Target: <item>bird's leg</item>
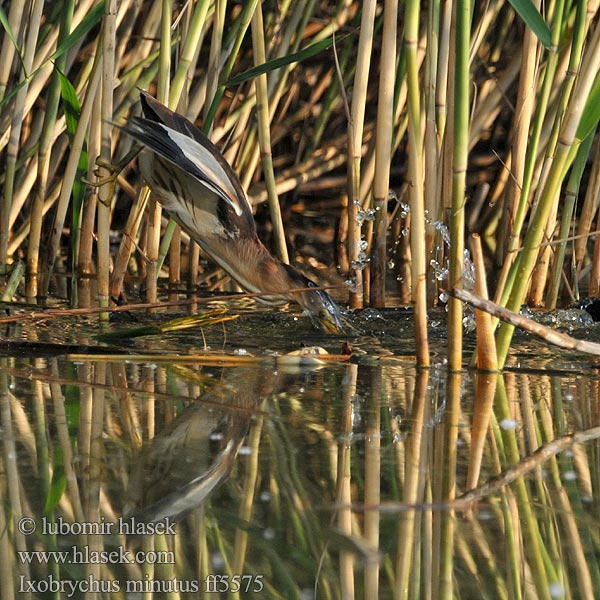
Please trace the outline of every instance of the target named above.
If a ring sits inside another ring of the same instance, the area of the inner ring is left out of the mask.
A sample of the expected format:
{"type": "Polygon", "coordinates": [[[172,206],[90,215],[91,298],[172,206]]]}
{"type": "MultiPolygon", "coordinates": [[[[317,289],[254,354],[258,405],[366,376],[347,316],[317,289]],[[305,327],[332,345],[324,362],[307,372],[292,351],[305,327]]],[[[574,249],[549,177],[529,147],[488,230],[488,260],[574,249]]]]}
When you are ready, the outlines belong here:
{"type": "Polygon", "coordinates": [[[112,162],[99,155],[96,159],[96,168],[93,172],[98,179],[94,181],[82,178],[82,181],[87,184],[94,187],[99,187],[106,184],[114,183],[125,167],[139,154],[142,149],[141,147],[135,147],[129,152],[123,158],[116,162],[112,162]],[[100,169],[105,169],[110,173],[106,176],[101,176],[100,169]]]}

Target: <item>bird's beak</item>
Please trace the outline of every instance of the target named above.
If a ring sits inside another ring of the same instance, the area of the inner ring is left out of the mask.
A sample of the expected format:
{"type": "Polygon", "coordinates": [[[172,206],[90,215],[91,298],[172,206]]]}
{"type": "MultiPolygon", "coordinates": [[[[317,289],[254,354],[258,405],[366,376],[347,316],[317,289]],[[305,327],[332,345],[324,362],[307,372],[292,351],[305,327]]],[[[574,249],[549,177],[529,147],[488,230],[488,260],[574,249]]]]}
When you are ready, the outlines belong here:
{"type": "Polygon", "coordinates": [[[301,302],[314,325],[318,328],[327,333],[334,334],[343,334],[345,329],[341,311],[328,293],[322,290],[313,289],[303,292],[304,302],[301,302]]]}

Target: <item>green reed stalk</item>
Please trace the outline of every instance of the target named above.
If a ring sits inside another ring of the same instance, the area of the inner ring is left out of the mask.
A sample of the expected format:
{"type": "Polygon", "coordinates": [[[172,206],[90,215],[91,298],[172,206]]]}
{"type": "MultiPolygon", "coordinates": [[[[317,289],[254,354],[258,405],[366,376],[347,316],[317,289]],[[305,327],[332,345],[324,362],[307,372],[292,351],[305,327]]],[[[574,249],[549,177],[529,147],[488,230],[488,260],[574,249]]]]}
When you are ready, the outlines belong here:
{"type": "MultiPolygon", "coordinates": [[[[461,0],[456,2],[455,28],[454,109],[452,183],[452,203],[450,219],[450,259],[449,280],[450,288],[463,288],[462,277],[464,250],[464,212],[466,177],[469,143],[469,128],[470,106],[469,101],[470,83],[469,60],[471,13],[471,4],[469,0],[461,0]]],[[[462,303],[453,298],[449,298],[448,337],[449,342],[448,361],[450,370],[460,370],[462,366],[462,303]]]]}
{"type": "MultiPolygon", "coordinates": [[[[443,445],[443,484],[441,502],[451,502],[456,496],[457,468],[457,447],[461,392],[462,374],[458,371],[448,373],[447,386],[447,404],[443,430],[444,434],[443,445]]],[[[438,594],[438,598],[452,598],[453,582],[453,577],[455,570],[454,552],[456,524],[456,516],[454,511],[450,510],[442,512],[440,530],[440,544],[438,594]]],[[[460,0],[455,6],[460,6],[460,0]]]]}
{"type": "MultiPolygon", "coordinates": [[[[530,139],[519,203],[514,213],[514,220],[508,241],[507,254],[502,271],[496,296],[503,305],[507,302],[516,276],[516,271],[513,267],[514,255],[518,247],[521,234],[531,200],[530,195],[537,158],[537,152],[552,91],[555,84],[555,79],[558,62],[558,52],[554,51],[549,54],[532,133],[530,139]]],[[[565,107],[570,95],[581,57],[587,27],[585,2],[579,1],[577,8],[569,65],[561,93],[560,107],[554,120],[553,135],[548,144],[544,166],[548,168],[551,163],[565,107]]],[[[553,47],[557,49],[564,26],[561,20],[564,8],[559,3],[555,12],[555,20],[552,32],[553,47]]],[[[538,201],[542,186],[540,185],[537,190],[538,201]]]]}
{"type": "MultiPolygon", "coordinates": [[[[279,258],[285,263],[290,263],[285,239],[285,233],[281,213],[281,209],[277,193],[273,165],[270,128],[269,101],[267,89],[267,76],[263,73],[255,79],[257,103],[258,133],[263,170],[269,198],[270,215],[273,228],[275,244],[279,258]]],[[[254,14],[251,26],[254,55],[254,64],[258,66],[266,62],[265,41],[265,35],[262,10],[262,5],[258,1],[254,14]]]]}
{"type": "MultiPolygon", "coordinates": [[[[564,123],[561,128],[555,155],[542,191],[538,205],[524,239],[522,252],[513,267],[515,271],[514,282],[506,307],[515,312],[519,310],[525,296],[528,283],[533,270],[548,218],[567,169],[574,157],[574,151],[580,142],[576,137],[578,125],[597,73],[600,68],[600,27],[596,27],[581,66],[580,72],[572,93],[564,123]]],[[[504,365],[515,326],[503,323],[498,331],[497,344],[500,368],[504,365]]]]}
{"type": "Polygon", "coordinates": [[[175,108],[180,98],[187,80],[190,75],[190,70],[197,60],[200,43],[204,34],[209,5],[209,0],[202,0],[196,4],[190,23],[188,31],[186,33],[175,73],[172,79],[169,96],[169,107],[175,108]]]}
{"type": "MultiPolygon", "coordinates": [[[[549,589],[549,581],[556,581],[556,574],[553,569],[545,566],[543,556],[545,552],[538,525],[532,510],[532,499],[523,477],[519,477],[513,484],[525,540],[525,553],[528,560],[539,597],[545,600],[550,600],[549,589]]],[[[518,464],[520,457],[518,441],[515,430],[502,429],[496,432],[500,434],[508,465],[518,464]]],[[[513,418],[502,379],[500,379],[496,392],[495,405],[495,415],[498,422],[513,418]]]]}
{"type": "Polygon", "coordinates": [[[352,93],[351,116],[348,132],[348,205],[347,211],[348,225],[348,255],[351,268],[349,277],[353,282],[353,286],[349,291],[349,304],[351,308],[361,308],[363,304],[362,291],[362,270],[356,268],[358,259],[361,228],[358,219],[358,212],[360,200],[360,192],[362,145],[365,115],[366,99],[368,88],[370,64],[373,40],[375,12],[377,4],[375,0],[366,0],[362,5],[361,23],[356,60],[356,68],[352,93]]]}
{"type": "MultiPolygon", "coordinates": [[[[539,63],[541,55],[538,38],[531,29],[526,27],[523,37],[519,83],[516,104],[518,112],[515,117],[515,122],[511,151],[511,176],[508,180],[506,189],[504,215],[505,227],[511,231],[502,231],[498,243],[497,256],[504,255],[504,241],[508,236],[508,249],[502,272],[507,274],[517,246],[528,197],[525,193],[529,188],[536,157],[537,143],[540,131],[532,146],[528,146],[531,122],[536,104],[536,92],[539,63]],[[523,183],[527,172],[527,186],[523,183]]],[[[546,85],[553,80],[558,56],[556,52],[552,52],[547,66],[543,90],[547,92],[542,97],[544,110],[549,96],[550,86],[546,85]]],[[[539,11],[540,0],[536,0],[536,7],[539,11]]],[[[541,119],[537,118],[536,125],[541,125],[541,119]]],[[[560,21],[555,30],[560,32],[560,21]]],[[[503,281],[497,286],[500,290],[503,286],[503,281]]]]}
{"type": "MultiPolygon", "coordinates": [[[[402,500],[407,506],[416,505],[423,500],[420,496],[420,482],[425,463],[424,456],[426,455],[424,442],[425,418],[427,411],[427,394],[429,379],[429,370],[417,371],[417,377],[411,411],[411,419],[412,425],[409,436],[406,441],[405,472],[402,500]]],[[[418,511],[411,510],[401,514],[398,529],[398,552],[396,560],[396,567],[395,600],[401,600],[410,598],[410,585],[413,566],[418,560],[416,546],[418,531],[418,511]]]]}
{"type": "Polygon", "coordinates": [[[420,5],[419,0],[410,0],[406,5],[405,20],[404,47],[406,58],[408,115],[409,157],[408,173],[409,177],[409,193],[411,212],[411,227],[410,236],[412,297],[415,312],[414,321],[417,362],[420,366],[428,366],[430,361],[427,331],[427,292],[426,288],[427,258],[425,242],[425,213],[423,183],[423,148],[420,99],[419,63],[418,56],[420,5]]]}

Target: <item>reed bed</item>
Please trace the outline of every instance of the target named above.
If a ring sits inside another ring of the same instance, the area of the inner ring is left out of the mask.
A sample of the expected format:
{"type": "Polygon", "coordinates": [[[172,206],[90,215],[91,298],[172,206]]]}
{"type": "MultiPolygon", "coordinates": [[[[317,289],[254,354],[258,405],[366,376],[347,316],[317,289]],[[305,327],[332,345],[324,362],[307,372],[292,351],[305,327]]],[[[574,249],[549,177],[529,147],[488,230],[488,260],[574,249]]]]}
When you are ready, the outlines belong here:
{"type": "MultiPolygon", "coordinates": [[[[523,305],[554,308],[600,290],[598,262],[597,137],[600,55],[599,2],[552,2],[541,7],[531,0],[437,3],[285,2],[267,9],[257,2],[121,3],[66,0],[51,4],[31,0],[1,8],[3,63],[0,68],[0,136],[2,199],[0,206],[0,274],[7,280],[22,261],[26,272],[13,296],[43,304],[66,294],[72,307],[107,306],[143,288],[149,303],[158,302],[168,280],[171,301],[186,291],[234,289],[220,270],[200,259],[196,245],[170,223],[144,187],[134,163],[118,164],[132,150],[132,142],[115,127],[137,111],[137,88],[146,88],[174,109],[201,123],[239,174],[256,208],[261,235],[284,261],[293,260],[322,282],[339,285],[338,298],[352,307],[394,305],[409,298],[415,309],[417,361],[428,365],[427,311],[442,301],[449,304],[449,364],[452,371],[463,365],[461,302],[442,291],[471,286],[467,233],[480,235],[490,295],[513,312],[523,305]]],[[[498,366],[504,366],[514,326],[503,324],[496,332],[498,366]]]]}

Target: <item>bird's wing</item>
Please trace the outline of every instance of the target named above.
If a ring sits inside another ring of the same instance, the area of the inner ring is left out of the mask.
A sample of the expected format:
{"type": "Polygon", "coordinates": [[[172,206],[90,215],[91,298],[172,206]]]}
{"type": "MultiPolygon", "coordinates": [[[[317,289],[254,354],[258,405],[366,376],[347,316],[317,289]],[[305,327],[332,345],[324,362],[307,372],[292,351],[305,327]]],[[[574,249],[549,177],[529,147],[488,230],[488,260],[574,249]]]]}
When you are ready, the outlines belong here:
{"type": "Polygon", "coordinates": [[[173,165],[187,173],[227,203],[239,217],[252,217],[252,210],[238,177],[217,148],[195,125],[185,118],[171,111],[146,93],[141,92],[142,106],[145,118],[133,117],[121,128],[135,139],[173,165]]]}

